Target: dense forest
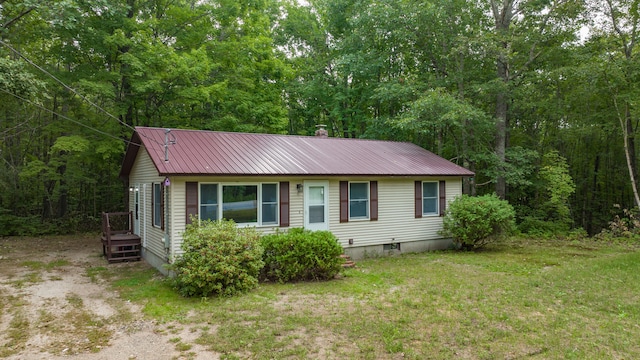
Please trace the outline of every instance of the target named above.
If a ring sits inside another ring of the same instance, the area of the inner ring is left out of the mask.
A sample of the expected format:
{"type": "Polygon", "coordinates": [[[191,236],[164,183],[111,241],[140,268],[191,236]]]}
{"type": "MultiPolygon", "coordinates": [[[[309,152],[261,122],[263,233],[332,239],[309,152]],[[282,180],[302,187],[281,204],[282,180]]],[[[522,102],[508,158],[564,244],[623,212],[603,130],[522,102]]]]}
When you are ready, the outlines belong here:
{"type": "Polygon", "coordinates": [[[318,124],[327,124],[330,136],[371,138],[413,142],[477,173],[463,184],[468,194],[496,193],[516,207],[520,230],[531,233],[555,233],[581,228],[594,235],[627,209],[637,209],[638,150],[635,139],[639,130],[640,68],[637,45],[640,31],[639,0],[63,0],[0,0],[0,235],[85,231],[95,228],[100,212],[124,208],[126,185],[118,176],[124,152],[134,126],[145,126],[310,135],[318,124]]]}

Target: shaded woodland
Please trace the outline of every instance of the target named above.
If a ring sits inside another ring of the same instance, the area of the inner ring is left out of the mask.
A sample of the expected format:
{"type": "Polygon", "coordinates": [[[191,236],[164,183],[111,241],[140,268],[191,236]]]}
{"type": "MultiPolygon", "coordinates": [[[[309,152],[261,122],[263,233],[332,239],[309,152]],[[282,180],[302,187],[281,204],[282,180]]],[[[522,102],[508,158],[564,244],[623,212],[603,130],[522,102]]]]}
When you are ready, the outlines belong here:
{"type": "Polygon", "coordinates": [[[640,80],[638,0],[425,0],[71,0],[0,0],[0,188],[0,235],[64,233],[97,229],[100,211],[122,210],[128,187],[118,176],[123,155],[134,126],[312,135],[317,124],[328,124],[329,136],[371,138],[413,142],[477,173],[464,183],[467,194],[496,193],[515,207],[520,230],[531,233],[563,233],[579,227],[595,235],[626,209],[638,209],[638,134],[640,80]]]}

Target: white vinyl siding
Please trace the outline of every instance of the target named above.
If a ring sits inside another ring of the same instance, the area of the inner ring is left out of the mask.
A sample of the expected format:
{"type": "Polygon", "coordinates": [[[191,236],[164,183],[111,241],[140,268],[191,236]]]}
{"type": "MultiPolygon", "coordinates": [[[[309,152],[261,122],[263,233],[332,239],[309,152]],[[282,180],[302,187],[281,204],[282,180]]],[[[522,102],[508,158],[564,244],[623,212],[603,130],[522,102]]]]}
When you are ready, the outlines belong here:
{"type": "MultiPolygon", "coordinates": [[[[158,227],[153,227],[152,212],[153,214],[152,203],[152,198],[153,192],[152,183],[161,183],[164,179],[164,177],[159,176],[155,167],[143,146],[138,150],[138,155],[131,170],[129,181],[130,186],[138,185],[140,190],[140,214],[141,218],[140,225],[140,231],[145,250],[151,252],[158,257],[162,259],[166,259],[167,255],[164,244],[164,231],[158,227]]],[[[133,211],[134,202],[130,196],[130,210],[133,211]]],[[[171,228],[171,224],[165,224],[165,226],[171,228]]]]}
{"type": "MultiPolygon", "coordinates": [[[[434,240],[443,238],[438,233],[442,226],[442,217],[432,216],[421,218],[415,218],[414,199],[414,183],[416,179],[372,179],[378,181],[378,221],[372,222],[362,222],[358,221],[345,223],[339,223],[339,181],[331,181],[329,194],[330,212],[330,231],[338,238],[341,245],[346,248],[350,247],[365,246],[428,240],[434,240]],[[353,245],[348,244],[349,239],[353,239],[353,245]]],[[[462,182],[460,178],[446,180],[446,201],[449,202],[462,193],[462,182]]],[[[437,183],[439,179],[419,179],[426,181],[433,181],[437,183]]]]}

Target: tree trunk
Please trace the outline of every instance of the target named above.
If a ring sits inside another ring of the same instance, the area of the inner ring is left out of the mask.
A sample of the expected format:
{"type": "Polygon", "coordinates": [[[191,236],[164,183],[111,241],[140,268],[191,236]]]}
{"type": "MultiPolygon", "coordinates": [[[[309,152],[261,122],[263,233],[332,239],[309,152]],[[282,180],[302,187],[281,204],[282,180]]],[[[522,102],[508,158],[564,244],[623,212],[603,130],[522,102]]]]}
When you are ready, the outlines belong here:
{"type": "MultiPolygon", "coordinates": [[[[631,154],[631,150],[629,146],[630,142],[629,141],[628,123],[630,118],[628,115],[629,109],[629,104],[625,102],[625,108],[624,115],[621,115],[616,98],[614,97],[614,103],[621,127],[623,134],[623,140],[625,155],[626,160],[632,189],[634,197],[635,206],[640,209],[640,197],[638,193],[636,177],[635,172],[635,167],[633,162],[636,156],[631,154]]],[[[635,152],[635,149],[632,150],[635,152]]]]}
{"type": "Polygon", "coordinates": [[[638,180],[638,173],[636,156],[635,143],[635,131],[633,126],[633,122],[631,113],[630,104],[627,102],[625,102],[625,116],[626,124],[627,144],[629,152],[630,171],[632,172],[634,179],[638,180]]]}
{"type": "Polygon", "coordinates": [[[68,193],[67,184],[65,179],[66,165],[60,165],[57,170],[60,175],[59,185],[60,193],[58,199],[57,214],[57,218],[63,218],[67,214],[68,208],[68,193]]]}
{"type": "Polygon", "coordinates": [[[495,149],[494,150],[499,162],[495,187],[496,192],[499,197],[503,199],[506,197],[507,189],[504,171],[504,164],[506,160],[506,149],[508,145],[508,107],[509,95],[508,84],[510,80],[508,56],[509,44],[506,39],[508,30],[514,15],[513,4],[514,0],[503,0],[505,1],[491,0],[491,6],[495,22],[495,26],[496,32],[501,42],[498,48],[500,52],[497,56],[496,61],[496,74],[498,79],[502,82],[502,86],[496,95],[496,109],[495,113],[496,119],[495,149]]]}
{"type": "Polygon", "coordinates": [[[506,161],[507,135],[508,122],[507,117],[507,107],[506,94],[501,93],[497,95],[496,104],[496,125],[495,146],[494,150],[499,162],[498,169],[498,173],[495,186],[496,193],[501,199],[505,199],[507,190],[505,176],[504,172],[505,170],[504,164],[506,161]]]}
{"type": "MultiPolygon", "coordinates": [[[[464,129],[462,132],[462,151],[463,167],[470,170],[473,166],[469,159],[469,140],[473,138],[473,128],[468,118],[464,119],[464,129]]],[[[465,94],[464,79],[462,75],[464,71],[465,59],[464,54],[460,53],[458,57],[458,72],[460,75],[457,85],[458,89],[458,96],[460,100],[464,100],[465,94]]],[[[474,177],[463,178],[463,194],[475,196],[476,191],[474,177]]]]}

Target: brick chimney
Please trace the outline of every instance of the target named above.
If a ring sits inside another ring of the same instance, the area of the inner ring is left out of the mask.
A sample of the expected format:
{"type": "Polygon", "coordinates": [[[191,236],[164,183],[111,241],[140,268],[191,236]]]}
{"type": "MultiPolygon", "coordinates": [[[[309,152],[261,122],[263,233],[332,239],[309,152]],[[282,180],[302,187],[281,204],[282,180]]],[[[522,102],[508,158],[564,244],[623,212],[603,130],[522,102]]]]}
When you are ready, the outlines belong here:
{"type": "Polygon", "coordinates": [[[318,124],[320,125],[316,125],[317,130],[315,131],[315,135],[316,137],[320,137],[327,138],[328,136],[328,132],[326,129],[326,125],[324,124],[318,124]]]}

